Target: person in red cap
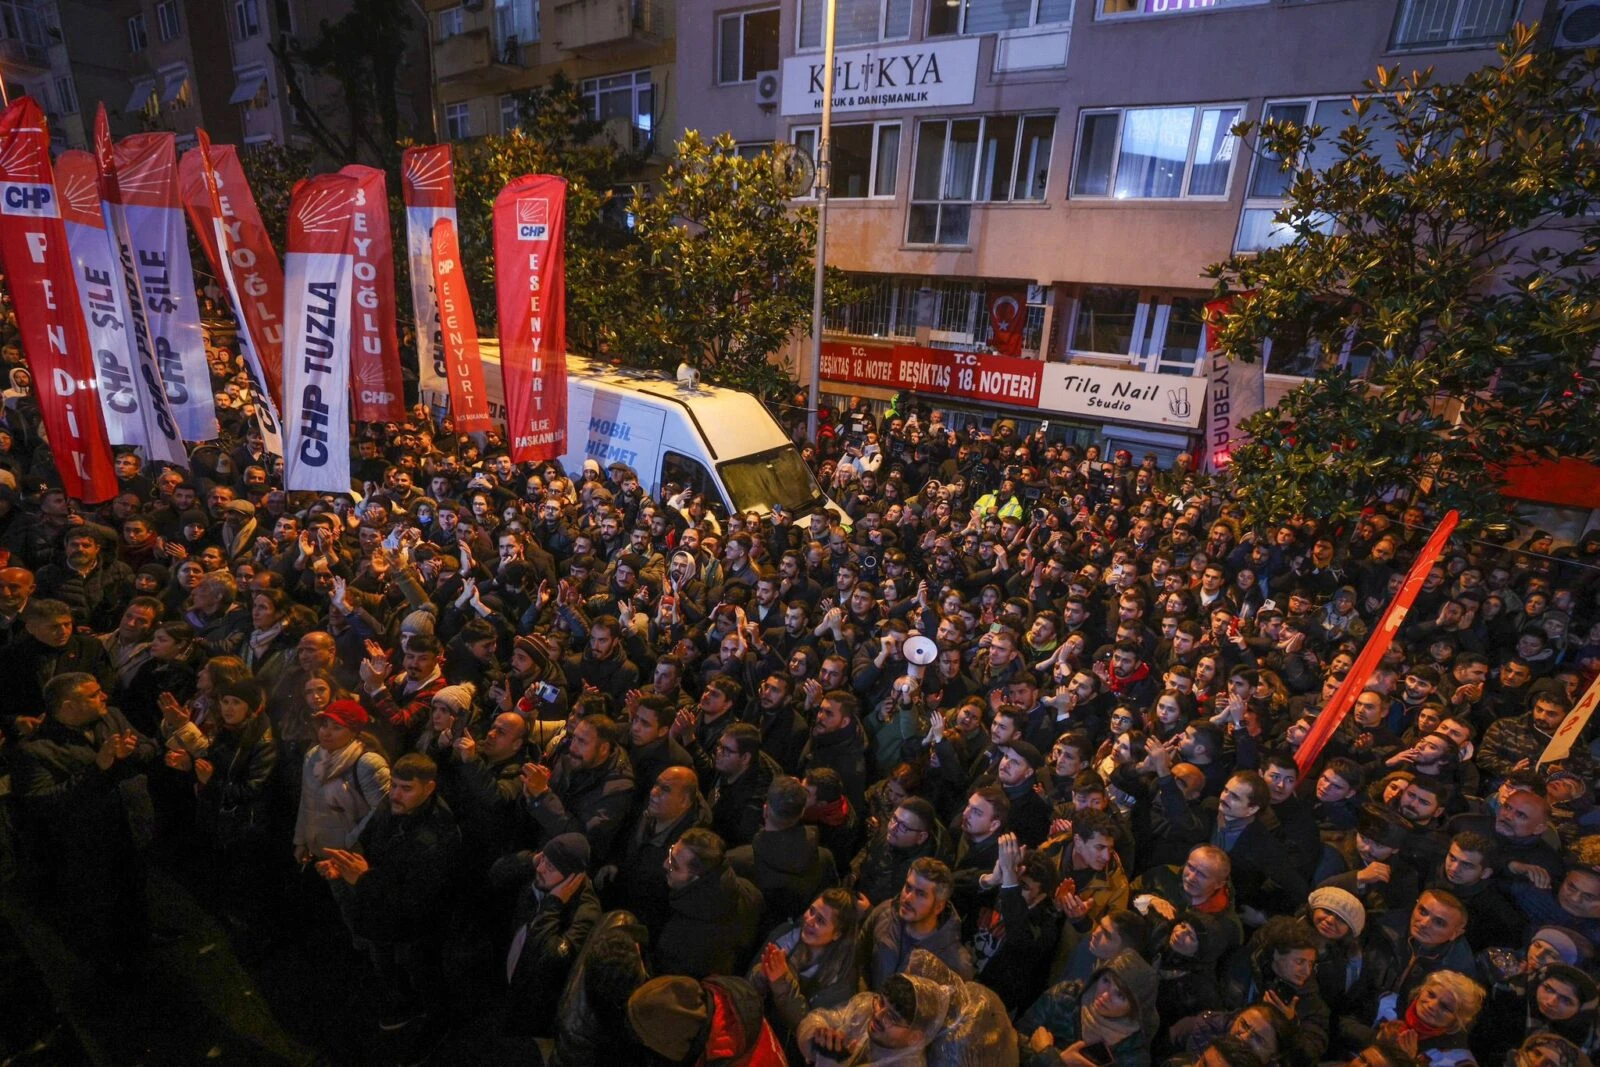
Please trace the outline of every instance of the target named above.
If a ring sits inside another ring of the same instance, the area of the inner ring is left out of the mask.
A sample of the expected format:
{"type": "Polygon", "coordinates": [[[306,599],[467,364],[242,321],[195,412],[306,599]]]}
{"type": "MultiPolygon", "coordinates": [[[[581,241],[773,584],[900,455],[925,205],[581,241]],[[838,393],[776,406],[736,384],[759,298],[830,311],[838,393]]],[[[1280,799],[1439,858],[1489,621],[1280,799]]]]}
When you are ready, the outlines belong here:
{"type": "Polygon", "coordinates": [[[363,738],[363,733],[372,723],[371,717],[358,701],[345,699],[332,702],[315,717],[318,744],[308,752],[303,765],[301,798],[293,839],[295,857],[301,863],[324,858],[328,849],[347,849],[354,842],[371,813],[386,800],[391,782],[388,761],[363,738]]]}

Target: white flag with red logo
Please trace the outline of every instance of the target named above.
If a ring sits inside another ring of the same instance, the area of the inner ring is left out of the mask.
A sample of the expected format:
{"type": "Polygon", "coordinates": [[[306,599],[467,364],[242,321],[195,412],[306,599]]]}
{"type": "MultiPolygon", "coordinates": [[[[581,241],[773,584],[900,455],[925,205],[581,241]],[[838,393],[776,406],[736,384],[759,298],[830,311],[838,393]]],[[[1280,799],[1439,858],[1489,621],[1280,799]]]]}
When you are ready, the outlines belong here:
{"type": "Polygon", "coordinates": [[[355,264],[349,251],[353,211],[359,180],[346,175],[328,174],[299,182],[292,192],[285,276],[285,488],[344,494],[350,492],[350,394],[351,316],[355,264]]]}
{"type": "Polygon", "coordinates": [[[432,261],[432,242],[436,224],[444,218],[456,224],[455,194],[450,145],[408,147],[402,154],[403,193],[406,207],[408,256],[419,371],[419,388],[425,402],[442,406],[448,395],[448,376],[432,261]]]}
{"type": "Polygon", "coordinates": [[[76,273],[79,305],[94,354],[100,403],[111,443],[141,446],[150,460],[170,462],[186,468],[189,460],[159,379],[148,332],[135,292],[130,299],[129,283],[133,276],[130,250],[109,236],[99,190],[95,158],[86,151],[67,151],[58,158],[56,172],[63,219],[76,273]]]}

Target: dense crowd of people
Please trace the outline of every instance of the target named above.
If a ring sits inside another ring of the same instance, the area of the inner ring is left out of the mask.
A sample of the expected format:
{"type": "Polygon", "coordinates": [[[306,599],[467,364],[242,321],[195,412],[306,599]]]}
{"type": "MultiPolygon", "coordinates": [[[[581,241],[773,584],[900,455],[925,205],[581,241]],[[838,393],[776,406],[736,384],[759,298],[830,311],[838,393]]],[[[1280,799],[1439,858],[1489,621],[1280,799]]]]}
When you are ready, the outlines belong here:
{"type": "Polygon", "coordinates": [[[1352,665],[1432,526],[1425,507],[1376,504],[1346,527],[1303,516],[1250,517],[1189,464],[1059,445],[1000,421],[991,433],[953,432],[927,407],[842,410],[803,451],[843,513],[727,515],[693,487],[663,485],[653,497],[630,467],[514,465],[499,438],[462,437],[421,407],[406,422],[358,427],[352,497],[284,492],[224,353],[215,362],[225,439],[194,448],[188,471],[116,457],[121,492],[103,507],[83,507],[49,484],[49,455],[25,389],[0,414],[0,733],[19,881],[112,990],[138,981],[153,939],[146,879],[153,861],[190,880],[247,960],[277,952],[311,909],[334,909],[370,973],[379,1029],[406,1063],[471,1037],[478,1062],[633,1064],[1282,1065],[1588,1067],[1600,1011],[1600,812],[1588,733],[1559,761],[1540,761],[1553,733],[1600,668],[1600,535],[1567,547],[1536,531],[1512,548],[1461,538],[1431,570],[1407,618],[1309,774],[1293,755],[1352,665]]]}

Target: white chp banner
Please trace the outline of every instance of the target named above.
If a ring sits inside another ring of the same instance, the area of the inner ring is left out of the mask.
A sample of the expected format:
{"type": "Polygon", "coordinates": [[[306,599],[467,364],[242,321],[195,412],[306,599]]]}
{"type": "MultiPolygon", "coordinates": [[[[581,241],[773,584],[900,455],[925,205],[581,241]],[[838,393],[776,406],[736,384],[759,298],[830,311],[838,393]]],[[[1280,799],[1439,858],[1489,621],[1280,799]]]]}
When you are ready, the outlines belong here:
{"type": "Polygon", "coordinates": [[[446,218],[455,227],[457,219],[451,150],[450,145],[412,146],[402,152],[403,193],[407,224],[407,258],[410,274],[419,376],[419,390],[425,402],[439,407],[448,403],[448,375],[432,261],[433,232],[437,222],[446,218]]]}
{"type": "MultiPolygon", "coordinates": [[[[973,37],[946,41],[884,46],[835,53],[834,111],[845,112],[971,105],[974,101],[979,59],[979,38],[973,37]]],[[[784,116],[820,115],[823,103],[825,66],[821,53],[792,56],[783,61],[781,76],[781,109],[784,116]]]]}
{"type": "Polygon", "coordinates": [[[66,151],[56,160],[56,176],[66,234],[76,275],[79,303],[94,353],[99,398],[111,444],[141,446],[151,460],[171,462],[186,468],[188,460],[156,373],[149,340],[141,317],[132,315],[129,296],[131,261],[127,272],[106,227],[94,157],[85,151],[66,151]]]}
{"type": "Polygon", "coordinates": [[[126,229],[160,379],[184,441],[208,441],[218,436],[218,426],[186,230],[179,196],[175,136],[171,133],[134,134],[117,142],[114,152],[118,200],[111,202],[112,214],[120,213],[126,229]]]}
{"type": "Polygon", "coordinates": [[[299,182],[292,193],[285,272],[284,403],[285,485],[287,489],[346,494],[350,492],[350,366],[352,335],[353,257],[346,252],[352,221],[352,204],[360,181],[347,175],[327,174],[299,182]]]}

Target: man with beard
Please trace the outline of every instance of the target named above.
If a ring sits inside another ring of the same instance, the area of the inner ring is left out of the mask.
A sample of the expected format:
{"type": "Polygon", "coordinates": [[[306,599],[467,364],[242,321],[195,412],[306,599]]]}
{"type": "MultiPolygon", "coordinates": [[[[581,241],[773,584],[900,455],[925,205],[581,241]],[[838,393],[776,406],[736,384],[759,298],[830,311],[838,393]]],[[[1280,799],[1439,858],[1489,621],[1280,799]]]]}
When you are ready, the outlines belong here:
{"type": "Polygon", "coordinates": [[[762,824],[765,797],[772,781],[782,775],[782,770],[771,757],[761,751],[759,731],[751,724],[737,722],[725,728],[716,744],[714,758],[715,776],[708,791],[708,799],[713,812],[713,829],[731,847],[750,843],[762,824]]]}
{"type": "Polygon", "coordinates": [[[704,789],[708,789],[716,775],[716,753],[724,732],[738,721],[733,710],[741,696],[741,687],[736,680],[725,675],[714,675],[702,691],[696,710],[683,709],[679,711],[670,729],[670,736],[690,754],[704,789]]]}
{"type": "Polygon", "coordinates": [[[867,772],[862,733],[858,718],[859,705],[853,693],[843,689],[834,689],[824,695],[799,760],[802,777],[821,767],[830,768],[838,774],[850,804],[860,810],[864,810],[867,772]]]}
{"type": "Polygon", "coordinates": [[[1498,805],[1493,815],[1459,815],[1449,821],[1449,829],[1452,834],[1470,830],[1494,839],[1498,871],[1503,871],[1508,894],[1513,881],[1526,882],[1541,890],[1548,889],[1563,875],[1564,867],[1561,858],[1544,838],[1550,823],[1550,807],[1547,799],[1528,785],[1509,782],[1499,790],[1498,805]]]}
{"type": "Polygon", "coordinates": [[[754,706],[747,711],[746,720],[756,724],[761,733],[763,751],[770,755],[786,773],[794,773],[800,766],[801,755],[807,744],[807,731],[805,722],[795,709],[792,697],[793,681],[785,672],[772,672],[759,683],[754,706]]]}
{"type": "Polygon", "coordinates": [[[1414,901],[1420,884],[1420,875],[1403,851],[1410,840],[1411,827],[1401,815],[1387,807],[1370,803],[1363,807],[1358,815],[1357,827],[1343,856],[1348,869],[1324,880],[1320,885],[1340,888],[1361,900],[1369,913],[1376,914],[1392,908],[1404,908],[1414,901]]]}
{"type": "Polygon", "coordinates": [[[863,978],[870,990],[881,990],[889,977],[903,972],[914,949],[925,949],[962,977],[970,980],[974,973],[971,956],[961,940],[961,920],[949,902],[954,883],[949,868],[940,861],[927,856],[912,863],[897,897],[879,904],[864,918],[861,939],[866,962],[863,978]]]}
{"type": "Polygon", "coordinates": [[[133,572],[129,567],[105,551],[105,542],[115,540],[108,530],[103,538],[98,527],[83,525],[74,528],[64,536],[62,562],[47,565],[37,572],[39,594],[65,602],[71,610],[75,624],[100,632],[115,628],[122,606],[132,593],[133,572]]]}
{"type": "Polygon", "coordinates": [[[607,696],[613,708],[622,708],[628,690],[638,685],[639,668],[629,659],[622,645],[621,625],[615,615],[601,615],[587,625],[588,640],[583,651],[566,656],[564,666],[569,690],[580,690],[586,686],[591,686],[607,696]]]}
{"type": "Polygon", "coordinates": [[[893,896],[905,882],[907,872],[915,862],[925,857],[935,857],[939,851],[939,829],[934,809],[921,797],[912,796],[903,801],[893,810],[886,823],[854,857],[848,886],[870,904],[875,905],[893,896]]]}
{"type": "MultiPolygon", "coordinates": [[[[1496,783],[1512,771],[1531,768],[1565,718],[1571,706],[1563,694],[1553,689],[1542,689],[1533,697],[1528,713],[1495,721],[1485,732],[1477,757],[1477,763],[1489,781],[1496,783]]],[[[1587,760],[1576,747],[1567,761],[1580,764],[1587,770],[1587,760]]]]}
{"type": "Polygon", "coordinates": [[[327,849],[316,870],[334,885],[334,893],[351,932],[369,943],[369,954],[378,976],[383,1004],[379,1019],[381,1029],[396,1030],[444,1002],[445,993],[439,963],[443,927],[437,918],[446,908],[460,850],[460,835],[452,812],[437,793],[437,766],[428,756],[411,752],[395,762],[386,806],[380,806],[361,832],[356,850],[327,849]]]}
{"type": "Polygon", "coordinates": [[[505,969],[508,988],[504,1017],[506,1033],[517,1036],[550,1036],[558,996],[578,955],[601,919],[601,905],[587,875],[590,858],[589,843],[580,833],[563,833],[553,838],[533,858],[533,879],[517,901],[514,933],[506,956],[505,969]]]}
{"type": "Polygon", "coordinates": [[[669,890],[669,917],[654,934],[654,957],[659,972],[702,978],[708,975],[742,973],[758,940],[763,903],[759,890],[727,865],[724,841],[712,831],[698,828],[688,830],[670,847],[664,867],[669,890]]]}
{"type": "Polygon", "coordinates": [[[538,839],[548,840],[559,834],[573,832],[584,834],[594,852],[605,856],[625,821],[633,803],[634,788],[632,767],[620,743],[620,729],[614,721],[603,715],[587,715],[575,726],[566,756],[554,770],[537,763],[523,764],[524,813],[534,822],[538,839]]]}

